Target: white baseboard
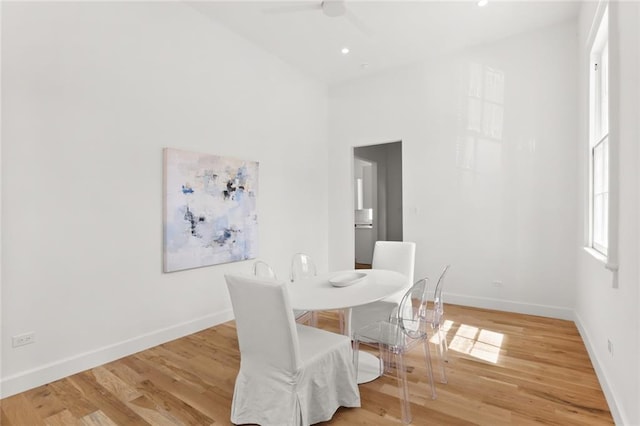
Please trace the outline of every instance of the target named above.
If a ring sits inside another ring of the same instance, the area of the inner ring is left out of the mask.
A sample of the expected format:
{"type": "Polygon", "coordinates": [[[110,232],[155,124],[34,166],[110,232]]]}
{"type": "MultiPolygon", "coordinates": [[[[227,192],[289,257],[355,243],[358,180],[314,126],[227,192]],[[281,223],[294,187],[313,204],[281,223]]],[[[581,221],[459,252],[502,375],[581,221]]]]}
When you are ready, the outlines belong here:
{"type": "Polygon", "coordinates": [[[619,407],[613,390],[609,383],[608,378],[597,355],[597,351],[595,350],[591,339],[578,314],[574,312],[574,322],[581,336],[586,348],[609,407],[613,418],[616,425],[629,425],[631,424],[624,413],[619,407]]]}
{"type": "Polygon", "coordinates": [[[0,398],[7,397],[98,366],[149,348],[202,330],[233,319],[233,310],[226,310],[148,333],[140,336],[90,351],[63,359],[3,378],[0,382],[0,398]]]}
{"type": "Polygon", "coordinates": [[[449,303],[466,306],[510,312],[569,320],[574,320],[574,313],[573,309],[564,307],[526,303],[500,299],[462,295],[447,293],[444,296],[445,303],[449,303]]]}

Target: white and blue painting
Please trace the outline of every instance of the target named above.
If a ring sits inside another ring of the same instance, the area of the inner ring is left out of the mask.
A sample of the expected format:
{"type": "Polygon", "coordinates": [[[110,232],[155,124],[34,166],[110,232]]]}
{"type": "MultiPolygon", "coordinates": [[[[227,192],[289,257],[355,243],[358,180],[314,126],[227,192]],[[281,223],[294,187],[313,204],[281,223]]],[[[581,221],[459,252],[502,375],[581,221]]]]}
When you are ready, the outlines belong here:
{"type": "Polygon", "coordinates": [[[165,206],[164,229],[164,271],[168,272],[257,258],[258,221],[257,216],[258,162],[165,148],[165,206]]]}

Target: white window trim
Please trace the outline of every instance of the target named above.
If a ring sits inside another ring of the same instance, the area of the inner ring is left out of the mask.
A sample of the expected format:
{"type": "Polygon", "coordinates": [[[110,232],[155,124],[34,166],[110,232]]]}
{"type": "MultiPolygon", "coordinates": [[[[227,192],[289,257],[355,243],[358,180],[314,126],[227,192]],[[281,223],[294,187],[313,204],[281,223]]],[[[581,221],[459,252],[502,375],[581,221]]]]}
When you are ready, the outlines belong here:
{"type": "MultiPolygon", "coordinates": [[[[593,85],[592,78],[593,74],[590,69],[588,75],[589,88],[588,119],[589,124],[588,165],[589,172],[588,187],[587,223],[585,225],[585,251],[589,253],[613,273],[612,288],[618,288],[617,272],[619,267],[618,262],[618,220],[619,202],[618,198],[619,190],[618,174],[619,166],[617,138],[618,134],[614,119],[618,116],[617,104],[619,97],[619,93],[615,78],[610,77],[617,75],[619,60],[615,49],[610,46],[616,46],[618,42],[616,33],[611,31],[608,35],[609,94],[609,130],[608,135],[609,167],[608,238],[608,248],[606,256],[592,248],[593,194],[592,154],[591,150],[595,145],[593,141],[594,130],[592,116],[593,85]]],[[[615,22],[618,12],[617,3],[601,0],[589,34],[586,50],[589,61],[589,67],[594,66],[591,53],[597,40],[597,34],[602,24],[609,26],[609,22],[615,22]]]]}
{"type": "MultiPolygon", "coordinates": [[[[609,244],[608,237],[606,241],[600,240],[596,241],[598,231],[604,236],[609,233],[596,226],[596,196],[595,192],[596,182],[596,148],[603,145],[609,141],[608,117],[603,119],[603,104],[602,99],[603,89],[601,72],[604,68],[602,60],[605,48],[608,44],[608,9],[606,6],[597,24],[597,30],[589,49],[589,90],[590,95],[589,102],[589,160],[588,164],[589,174],[589,230],[588,247],[607,257],[609,244]]],[[[607,214],[599,210],[601,220],[606,220],[607,214]]],[[[608,181],[608,177],[604,178],[600,175],[601,180],[608,181]]],[[[605,189],[608,198],[608,185],[605,189]]],[[[608,228],[608,221],[604,226],[608,228]]],[[[610,102],[607,96],[607,104],[610,102]]],[[[609,67],[607,58],[607,69],[609,67]]],[[[609,109],[607,105],[607,116],[609,109]]],[[[608,203],[606,209],[608,214],[608,203]]],[[[609,174],[609,170],[605,171],[609,174]]]]}

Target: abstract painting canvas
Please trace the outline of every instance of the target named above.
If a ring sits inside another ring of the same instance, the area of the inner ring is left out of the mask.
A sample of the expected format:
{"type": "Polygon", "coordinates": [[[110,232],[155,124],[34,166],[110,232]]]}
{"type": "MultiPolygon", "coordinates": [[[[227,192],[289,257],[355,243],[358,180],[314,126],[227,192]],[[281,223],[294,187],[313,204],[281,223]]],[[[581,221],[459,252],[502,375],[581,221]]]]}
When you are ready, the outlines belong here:
{"type": "Polygon", "coordinates": [[[164,153],[164,189],[165,193],[164,220],[164,271],[168,272],[251,259],[257,257],[258,217],[257,219],[258,162],[165,148],[164,153]]]}

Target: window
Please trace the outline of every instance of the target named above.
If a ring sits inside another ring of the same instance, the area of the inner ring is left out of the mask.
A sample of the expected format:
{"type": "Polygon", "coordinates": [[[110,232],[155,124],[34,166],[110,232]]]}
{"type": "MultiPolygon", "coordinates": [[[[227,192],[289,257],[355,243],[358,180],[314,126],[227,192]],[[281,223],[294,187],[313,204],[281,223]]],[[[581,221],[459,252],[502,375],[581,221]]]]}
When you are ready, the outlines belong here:
{"type": "Polygon", "coordinates": [[[589,243],[590,247],[606,256],[608,251],[609,203],[609,103],[608,80],[609,63],[608,58],[608,40],[607,11],[605,10],[597,33],[591,49],[590,74],[590,133],[589,137],[590,159],[590,233],[589,243]]]}

